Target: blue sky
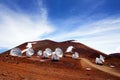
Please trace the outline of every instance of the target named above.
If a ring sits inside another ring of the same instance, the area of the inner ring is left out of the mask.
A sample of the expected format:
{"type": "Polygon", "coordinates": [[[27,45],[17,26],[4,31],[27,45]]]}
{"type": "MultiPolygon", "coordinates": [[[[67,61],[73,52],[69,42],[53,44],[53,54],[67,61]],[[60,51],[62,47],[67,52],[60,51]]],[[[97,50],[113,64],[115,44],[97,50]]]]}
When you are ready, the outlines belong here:
{"type": "Polygon", "coordinates": [[[57,41],[63,41],[72,39],[77,40],[77,41],[108,54],[116,52],[120,52],[120,4],[120,0],[0,0],[0,52],[1,52],[14,47],[27,41],[49,39],[57,41]]]}

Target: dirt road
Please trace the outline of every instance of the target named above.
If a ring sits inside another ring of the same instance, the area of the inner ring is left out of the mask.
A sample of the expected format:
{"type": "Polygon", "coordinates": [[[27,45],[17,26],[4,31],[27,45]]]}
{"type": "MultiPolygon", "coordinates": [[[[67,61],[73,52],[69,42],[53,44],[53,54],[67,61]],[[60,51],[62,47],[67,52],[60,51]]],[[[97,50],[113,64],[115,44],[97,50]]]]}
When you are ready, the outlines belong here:
{"type": "Polygon", "coordinates": [[[81,59],[81,64],[83,67],[87,67],[88,65],[92,67],[102,71],[110,74],[115,76],[120,77],[120,72],[118,72],[118,71],[114,69],[103,65],[104,66],[97,65],[91,62],[87,59],[83,58],[79,58],[81,59]]]}

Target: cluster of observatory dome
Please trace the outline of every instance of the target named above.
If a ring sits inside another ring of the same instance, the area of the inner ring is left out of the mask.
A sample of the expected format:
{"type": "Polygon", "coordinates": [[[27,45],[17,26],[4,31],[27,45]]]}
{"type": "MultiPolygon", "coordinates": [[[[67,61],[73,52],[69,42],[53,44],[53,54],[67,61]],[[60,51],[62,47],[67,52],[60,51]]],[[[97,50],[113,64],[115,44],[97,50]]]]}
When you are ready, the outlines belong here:
{"type": "MultiPolygon", "coordinates": [[[[55,51],[53,51],[49,48],[46,48],[43,52],[42,50],[38,50],[37,54],[37,58],[38,57],[42,56],[43,58],[47,58],[51,57],[51,60],[61,60],[59,59],[63,57],[63,50],[62,49],[58,47],[59,48],[55,48],[55,51]]],[[[20,48],[15,48],[11,49],[10,54],[12,56],[16,56],[21,57],[24,52],[26,52],[26,57],[32,57],[34,54],[35,53],[33,49],[32,48],[32,44],[34,43],[28,43],[26,47],[26,49],[22,50],[18,49],[20,48]]],[[[79,55],[76,51],[73,55],[72,53],[72,58],[74,59],[78,59],[79,57],[79,55]]],[[[69,47],[66,49],[66,52],[72,52],[72,49],[75,47],[71,46],[67,46],[69,47]]]]}
{"type": "MultiPolygon", "coordinates": [[[[62,49],[58,47],[59,48],[56,48],[53,52],[50,48],[46,48],[43,52],[42,50],[38,50],[37,54],[37,58],[38,57],[42,56],[45,60],[46,59],[51,57],[51,60],[61,60],[59,59],[63,57],[63,50],[62,49]]],[[[34,51],[32,48],[32,44],[35,44],[33,43],[28,43],[26,47],[26,49],[22,50],[18,49],[20,48],[15,48],[11,49],[10,54],[12,56],[16,56],[21,57],[24,52],[26,52],[26,57],[30,57],[34,55],[35,52],[34,51]]],[[[95,62],[96,64],[100,64],[100,65],[104,63],[105,61],[103,56],[101,54],[100,57],[96,57],[95,62]]],[[[74,52],[74,54],[72,54],[72,58],[74,59],[78,59],[79,57],[79,53],[78,52],[74,52]]],[[[72,46],[68,46],[68,49],[67,47],[66,52],[70,52],[73,53],[72,50],[74,47],[72,46]]]]}

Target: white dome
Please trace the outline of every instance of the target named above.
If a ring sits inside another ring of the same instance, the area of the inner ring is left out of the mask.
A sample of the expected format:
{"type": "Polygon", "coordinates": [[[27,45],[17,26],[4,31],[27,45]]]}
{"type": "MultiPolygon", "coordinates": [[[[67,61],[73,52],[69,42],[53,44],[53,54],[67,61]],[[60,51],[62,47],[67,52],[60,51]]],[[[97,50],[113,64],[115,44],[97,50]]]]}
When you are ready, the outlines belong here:
{"type": "Polygon", "coordinates": [[[45,50],[47,55],[51,56],[50,55],[52,54],[52,50],[50,48],[46,48],[45,50]]]}
{"type": "Polygon", "coordinates": [[[27,48],[32,48],[32,43],[28,43],[26,47],[27,48]]]}
{"type": "Polygon", "coordinates": [[[59,60],[60,59],[54,51],[52,54],[52,55],[51,59],[54,60],[59,60]]]}
{"type": "Polygon", "coordinates": [[[101,58],[96,57],[95,63],[98,64],[103,64],[103,62],[99,59],[101,58]]]}
{"type": "Polygon", "coordinates": [[[48,55],[47,51],[44,51],[43,54],[44,59],[45,58],[49,58],[50,55],[48,55]]]}
{"type": "Polygon", "coordinates": [[[55,50],[55,54],[59,57],[63,57],[63,52],[61,48],[56,48],[55,50]]]}
{"type": "Polygon", "coordinates": [[[42,54],[42,50],[40,50],[37,52],[37,56],[41,56],[42,54]]]}
{"type": "Polygon", "coordinates": [[[29,48],[26,53],[27,58],[28,57],[30,57],[34,54],[34,50],[31,48],[29,48]]]}
{"type": "Polygon", "coordinates": [[[76,53],[72,54],[72,58],[74,59],[78,59],[79,57],[79,56],[78,52],[74,52],[76,53]]]}
{"type": "Polygon", "coordinates": [[[103,62],[105,62],[104,58],[101,54],[100,56],[100,60],[103,62]]]}
{"type": "Polygon", "coordinates": [[[13,56],[21,56],[22,54],[21,50],[18,48],[14,48],[10,51],[10,55],[13,56]]]}
{"type": "Polygon", "coordinates": [[[73,46],[69,46],[66,51],[67,52],[72,52],[72,50],[74,47],[73,46]]]}

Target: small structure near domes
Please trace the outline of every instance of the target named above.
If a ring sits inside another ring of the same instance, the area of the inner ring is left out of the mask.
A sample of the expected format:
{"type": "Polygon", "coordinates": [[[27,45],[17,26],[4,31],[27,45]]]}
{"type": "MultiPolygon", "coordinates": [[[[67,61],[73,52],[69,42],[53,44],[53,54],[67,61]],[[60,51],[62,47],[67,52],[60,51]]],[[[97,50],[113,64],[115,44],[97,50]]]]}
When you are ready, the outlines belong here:
{"type": "Polygon", "coordinates": [[[28,42],[26,46],[26,48],[32,48],[32,44],[36,44],[38,42],[28,42]]]}
{"type": "Polygon", "coordinates": [[[110,65],[111,69],[112,68],[116,67],[114,65],[110,65]]]}
{"type": "Polygon", "coordinates": [[[91,71],[92,69],[88,67],[87,66],[86,71],[91,71]]]}

